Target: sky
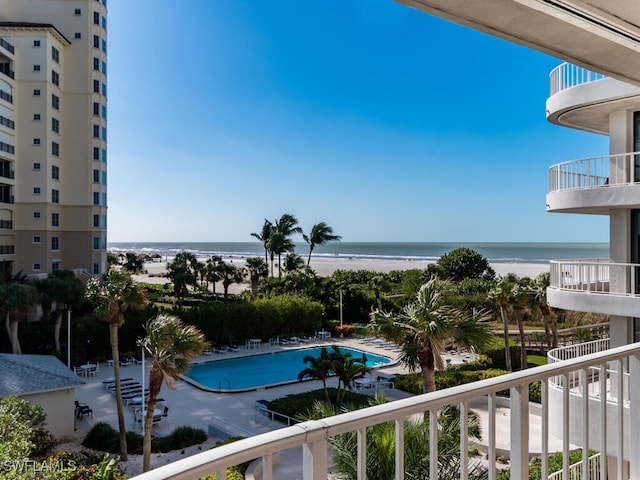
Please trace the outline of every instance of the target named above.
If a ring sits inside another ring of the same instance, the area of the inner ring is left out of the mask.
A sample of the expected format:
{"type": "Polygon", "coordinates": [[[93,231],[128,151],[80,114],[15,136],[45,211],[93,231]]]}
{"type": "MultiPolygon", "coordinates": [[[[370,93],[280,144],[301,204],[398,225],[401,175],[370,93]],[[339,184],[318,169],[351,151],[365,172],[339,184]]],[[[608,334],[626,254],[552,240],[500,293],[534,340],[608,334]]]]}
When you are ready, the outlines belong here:
{"type": "Polygon", "coordinates": [[[550,124],[545,117],[545,102],[549,94],[549,72],[562,61],[426,14],[391,0],[324,0],[318,3],[295,0],[109,0],[108,55],[109,242],[253,241],[250,232],[259,232],[265,218],[273,221],[284,213],[296,215],[304,232],[323,220],[345,241],[398,242],[608,242],[608,217],[547,213],[545,207],[549,166],[569,160],[607,154],[608,138],[550,124]]]}

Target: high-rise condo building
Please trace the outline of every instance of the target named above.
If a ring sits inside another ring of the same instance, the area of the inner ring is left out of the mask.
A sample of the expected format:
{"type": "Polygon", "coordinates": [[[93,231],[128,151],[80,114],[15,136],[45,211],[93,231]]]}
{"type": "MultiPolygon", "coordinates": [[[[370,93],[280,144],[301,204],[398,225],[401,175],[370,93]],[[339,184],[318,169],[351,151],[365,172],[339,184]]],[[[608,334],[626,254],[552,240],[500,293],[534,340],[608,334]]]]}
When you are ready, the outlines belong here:
{"type": "Polygon", "coordinates": [[[92,274],[104,273],[106,264],[107,217],[107,0],[0,0],[0,266],[14,273],[21,271],[28,275],[44,274],[61,269],[79,270],[92,274]]]}

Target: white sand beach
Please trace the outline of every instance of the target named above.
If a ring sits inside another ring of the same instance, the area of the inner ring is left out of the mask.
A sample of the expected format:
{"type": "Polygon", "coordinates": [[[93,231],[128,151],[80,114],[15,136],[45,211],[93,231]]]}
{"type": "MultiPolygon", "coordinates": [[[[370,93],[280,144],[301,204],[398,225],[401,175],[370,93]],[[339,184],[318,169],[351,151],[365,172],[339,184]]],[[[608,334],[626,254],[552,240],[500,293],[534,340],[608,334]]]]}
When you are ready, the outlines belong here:
{"type": "MultiPolygon", "coordinates": [[[[379,272],[387,272],[399,270],[420,269],[426,269],[429,264],[434,262],[423,260],[370,259],[335,257],[312,257],[310,266],[320,276],[328,276],[337,270],[367,270],[379,272]]],[[[503,276],[510,273],[523,277],[529,277],[534,278],[541,273],[549,271],[549,265],[537,263],[493,263],[491,265],[498,275],[503,276]]],[[[165,284],[170,282],[164,275],[167,269],[167,261],[172,261],[170,256],[166,261],[145,263],[146,274],[135,275],[134,279],[141,282],[160,284],[165,284]]],[[[244,266],[246,258],[239,256],[224,257],[225,262],[231,262],[239,266],[244,266]]],[[[243,284],[234,284],[230,286],[229,292],[235,294],[249,288],[248,282],[243,284]]],[[[220,292],[224,291],[220,282],[216,287],[216,291],[220,292]]],[[[204,257],[201,261],[205,261],[204,257]]]]}

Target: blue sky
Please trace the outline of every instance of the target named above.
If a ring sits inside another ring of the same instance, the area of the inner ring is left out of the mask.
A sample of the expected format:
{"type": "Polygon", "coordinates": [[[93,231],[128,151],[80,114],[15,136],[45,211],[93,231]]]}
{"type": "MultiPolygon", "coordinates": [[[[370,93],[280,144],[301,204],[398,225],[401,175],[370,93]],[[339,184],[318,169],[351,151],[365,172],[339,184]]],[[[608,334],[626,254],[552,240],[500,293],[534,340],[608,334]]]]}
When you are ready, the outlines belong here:
{"type": "Polygon", "coordinates": [[[448,241],[453,242],[608,241],[607,217],[545,213],[549,165],[573,159],[608,153],[607,138],[548,124],[544,115],[549,73],[560,61],[549,56],[458,26],[389,0],[324,0],[320,2],[241,0],[109,0],[109,241],[251,241],[250,233],[259,230],[265,218],[273,220],[285,212],[296,215],[304,231],[325,220],[346,241],[448,241]]]}

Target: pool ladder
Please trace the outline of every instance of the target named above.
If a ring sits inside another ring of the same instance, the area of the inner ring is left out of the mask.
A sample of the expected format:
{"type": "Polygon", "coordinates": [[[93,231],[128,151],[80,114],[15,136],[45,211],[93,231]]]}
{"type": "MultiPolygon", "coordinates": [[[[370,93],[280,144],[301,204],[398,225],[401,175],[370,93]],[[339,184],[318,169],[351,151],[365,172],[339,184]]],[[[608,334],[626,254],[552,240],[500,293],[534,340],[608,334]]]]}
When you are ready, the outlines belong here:
{"type": "Polygon", "coordinates": [[[219,390],[222,390],[222,383],[225,382],[227,383],[227,386],[230,391],[231,387],[231,383],[230,382],[227,378],[223,378],[219,383],[219,390]]]}

